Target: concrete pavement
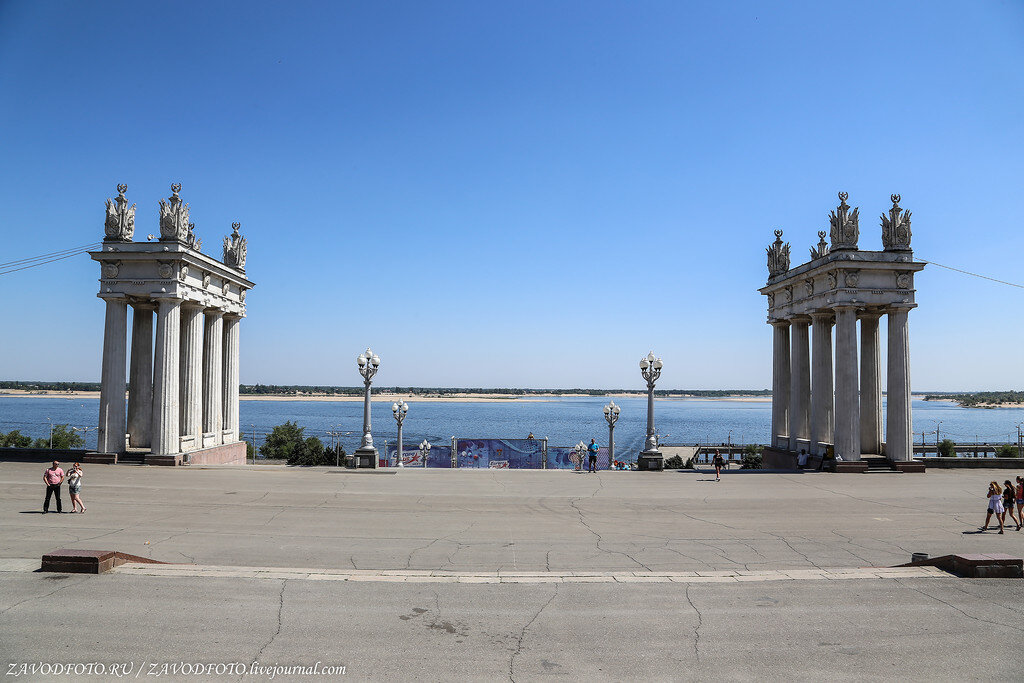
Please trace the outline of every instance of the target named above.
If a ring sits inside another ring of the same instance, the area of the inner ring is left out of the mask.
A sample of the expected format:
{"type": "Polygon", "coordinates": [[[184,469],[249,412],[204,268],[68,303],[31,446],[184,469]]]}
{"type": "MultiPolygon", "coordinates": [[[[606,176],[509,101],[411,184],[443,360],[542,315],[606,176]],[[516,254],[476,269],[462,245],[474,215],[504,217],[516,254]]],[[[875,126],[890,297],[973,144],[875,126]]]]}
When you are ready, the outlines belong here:
{"type": "MultiPolygon", "coordinates": [[[[41,468],[4,462],[0,466],[0,644],[3,666],[44,661],[131,662],[134,667],[180,664],[174,679],[196,679],[181,673],[180,662],[344,666],[354,680],[526,680],[550,675],[573,679],[672,680],[973,679],[1019,669],[1024,662],[1024,581],[964,580],[929,569],[877,569],[908,561],[910,553],[997,552],[1024,555],[1024,532],[972,533],[983,520],[985,486],[993,473],[950,471],[922,475],[728,474],[717,484],[712,475],[688,473],[603,473],[407,470],[394,475],[274,467],[190,469],[88,466],[83,491],[87,514],[41,515],[41,468]],[[102,576],[33,573],[41,554],[61,546],[117,550],[186,565],[126,565],[102,576]]],[[[275,681],[324,678],[294,673],[276,675],[275,681]]],[[[266,670],[245,680],[269,679],[266,670]]]]}

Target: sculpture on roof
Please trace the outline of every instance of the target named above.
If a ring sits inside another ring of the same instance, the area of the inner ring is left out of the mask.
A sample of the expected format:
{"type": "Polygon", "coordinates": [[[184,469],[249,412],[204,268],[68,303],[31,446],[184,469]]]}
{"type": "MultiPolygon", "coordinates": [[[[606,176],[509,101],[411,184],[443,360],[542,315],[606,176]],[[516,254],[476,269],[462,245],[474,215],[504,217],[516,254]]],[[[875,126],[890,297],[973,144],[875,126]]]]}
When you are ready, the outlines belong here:
{"type": "Polygon", "coordinates": [[[891,199],[893,205],[889,212],[889,216],[881,215],[882,239],[884,250],[889,251],[909,251],[911,239],[911,212],[906,212],[898,205],[901,198],[899,194],[892,194],[891,199]]]}
{"type": "Polygon", "coordinates": [[[223,248],[223,260],[224,264],[244,272],[245,266],[247,247],[247,240],[239,234],[240,223],[234,222],[232,226],[233,231],[231,237],[224,237],[223,248]]]}
{"type": "Polygon", "coordinates": [[[769,276],[772,277],[783,274],[789,270],[790,266],[790,244],[782,242],[783,230],[775,230],[776,241],[767,248],[767,255],[769,276]]]}
{"type": "Polygon", "coordinates": [[[830,212],[831,236],[831,250],[845,249],[856,250],[859,237],[859,208],[854,208],[850,213],[850,207],[846,202],[849,193],[839,191],[840,204],[837,209],[830,212]]]}
{"type": "Polygon", "coordinates": [[[826,233],[825,231],[818,231],[819,241],[816,247],[810,249],[810,258],[813,260],[826,256],[829,252],[829,246],[825,239],[826,233]]]}
{"type": "Polygon", "coordinates": [[[114,201],[107,197],[106,204],[105,235],[105,241],[112,241],[131,242],[133,238],[136,205],[133,203],[129,208],[125,193],[127,189],[127,184],[117,184],[118,195],[114,201]]]}
{"type": "Polygon", "coordinates": [[[160,240],[167,241],[175,240],[191,246],[190,241],[189,205],[181,201],[179,194],[181,187],[180,182],[171,185],[172,195],[168,200],[160,200],[160,240]]]}

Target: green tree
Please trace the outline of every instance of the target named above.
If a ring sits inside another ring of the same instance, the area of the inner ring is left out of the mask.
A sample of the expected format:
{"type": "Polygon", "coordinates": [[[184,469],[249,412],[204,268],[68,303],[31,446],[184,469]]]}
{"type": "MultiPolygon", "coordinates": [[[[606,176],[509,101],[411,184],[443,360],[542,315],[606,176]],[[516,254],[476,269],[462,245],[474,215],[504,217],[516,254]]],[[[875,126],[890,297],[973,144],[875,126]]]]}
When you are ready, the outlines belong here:
{"type": "Polygon", "coordinates": [[[260,454],[265,458],[290,460],[296,452],[301,453],[304,447],[303,427],[299,427],[295,422],[287,421],[282,425],[275,426],[259,450],[260,454]]]}
{"type": "Polygon", "coordinates": [[[946,457],[955,457],[956,453],[955,449],[956,443],[949,439],[943,439],[938,446],[938,451],[941,456],[946,457]]]}
{"type": "Polygon", "coordinates": [[[32,440],[30,436],[20,434],[20,430],[14,430],[6,434],[0,433],[0,447],[17,448],[28,448],[32,446],[32,440]]]}
{"type": "Polygon", "coordinates": [[[253,460],[255,463],[256,450],[252,443],[248,441],[246,443],[246,456],[247,460],[253,460]]]}
{"type": "Polygon", "coordinates": [[[52,427],[52,436],[38,438],[33,445],[36,448],[46,449],[50,448],[52,442],[52,448],[61,450],[83,448],[85,444],[84,439],[67,424],[54,424],[52,427]]]}
{"type": "Polygon", "coordinates": [[[996,457],[1011,458],[1015,458],[1019,456],[1019,453],[1017,447],[1011,444],[1001,444],[996,451],[996,457]]]}

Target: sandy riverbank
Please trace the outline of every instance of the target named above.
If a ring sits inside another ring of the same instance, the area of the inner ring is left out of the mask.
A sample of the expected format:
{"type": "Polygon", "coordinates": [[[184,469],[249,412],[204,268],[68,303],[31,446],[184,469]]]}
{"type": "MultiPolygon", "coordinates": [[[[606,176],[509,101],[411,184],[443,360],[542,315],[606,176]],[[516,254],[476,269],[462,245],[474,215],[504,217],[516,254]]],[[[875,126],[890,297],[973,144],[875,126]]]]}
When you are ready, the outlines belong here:
{"type": "MultiPolygon", "coordinates": [[[[556,400],[566,398],[581,398],[592,397],[587,394],[539,394],[521,395],[457,393],[440,396],[431,395],[380,393],[374,392],[373,399],[377,401],[437,402],[478,403],[528,401],[539,402],[556,400]]],[[[349,396],[314,394],[286,395],[244,394],[239,397],[243,401],[303,401],[326,402],[358,402],[363,400],[363,396],[349,396]]],[[[0,398],[99,398],[100,391],[30,391],[10,389],[0,391],[0,398]]],[[[673,396],[671,397],[657,397],[658,401],[667,400],[677,401],[694,400],[742,402],[760,403],[771,402],[771,397],[750,396],[703,397],[695,396],[673,396]]],[[[627,398],[642,398],[643,394],[610,393],[601,397],[614,399],[627,398]]]]}

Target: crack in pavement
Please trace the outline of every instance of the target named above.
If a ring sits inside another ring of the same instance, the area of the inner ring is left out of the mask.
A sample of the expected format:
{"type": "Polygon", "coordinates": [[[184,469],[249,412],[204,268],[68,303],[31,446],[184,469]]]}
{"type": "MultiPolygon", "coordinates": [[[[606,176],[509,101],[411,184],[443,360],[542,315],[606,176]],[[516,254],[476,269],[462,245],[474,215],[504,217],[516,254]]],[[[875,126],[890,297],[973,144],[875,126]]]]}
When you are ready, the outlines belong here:
{"type": "Polygon", "coordinates": [[[817,569],[824,569],[812,560],[804,553],[798,550],[783,536],[772,532],[766,531],[766,533],[780,540],[784,543],[795,553],[799,555],[808,563],[817,569]]]}
{"type": "Polygon", "coordinates": [[[602,548],[601,545],[603,538],[599,533],[592,529],[585,519],[583,511],[578,507],[577,502],[580,498],[569,500],[571,506],[578,512],[581,525],[597,538],[596,545],[599,551],[608,553],[619,554],[629,559],[646,570],[651,571],[650,567],[637,560],[626,552],[602,548]]]}
{"type": "MultiPolygon", "coordinates": [[[[47,598],[67,588],[79,585],[90,578],[88,575],[79,581],[70,583],[66,583],[51,591],[43,595],[27,598],[16,603],[0,611],[1,615],[12,609],[26,603],[47,598]]],[[[46,578],[52,578],[52,575],[46,578]]]]}
{"type": "Polygon", "coordinates": [[[514,665],[515,659],[521,651],[523,642],[527,631],[540,615],[550,604],[558,594],[559,584],[554,584],[554,590],[550,598],[540,608],[523,628],[518,638],[516,649],[511,653],[509,661],[509,679],[511,683],[515,683],[514,672],[514,665]]]}
{"type": "Polygon", "coordinates": [[[284,600],[284,594],[288,579],[283,579],[279,596],[279,602],[277,614],[277,623],[275,632],[267,642],[261,647],[251,661],[258,662],[263,653],[277,637],[280,634],[282,626],[282,616],[284,600]]]}
{"type": "Polygon", "coordinates": [[[693,630],[694,632],[694,653],[697,663],[700,664],[699,644],[700,636],[700,629],[702,625],[702,615],[699,609],[697,609],[690,595],[690,585],[686,584],[685,596],[691,607],[696,613],[698,620],[696,625],[693,630]]]}
{"type": "Polygon", "coordinates": [[[409,554],[407,558],[406,569],[411,569],[412,556],[417,552],[426,549],[439,542],[448,541],[453,536],[459,535],[467,532],[479,522],[475,521],[471,523],[464,529],[452,532],[446,536],[431,540],[430,542],[423,546],[416,548],[409,552],[409,554]]]}
{"type": "Polygon", "coordinates": [[[944,600],[915,587],[904,583],[901,579],[894,577],[895,582],[901,586],[914,591],[924,596],[941,603],[970,619],[980,622],[1011,628],[1018,631],[1024,632],[1024,628],[1012,624],[986,619],[969,614],[962,609],[944,600]]]}

